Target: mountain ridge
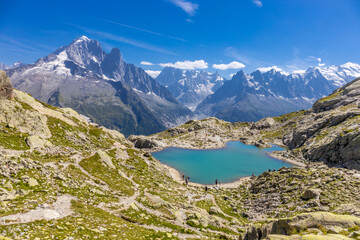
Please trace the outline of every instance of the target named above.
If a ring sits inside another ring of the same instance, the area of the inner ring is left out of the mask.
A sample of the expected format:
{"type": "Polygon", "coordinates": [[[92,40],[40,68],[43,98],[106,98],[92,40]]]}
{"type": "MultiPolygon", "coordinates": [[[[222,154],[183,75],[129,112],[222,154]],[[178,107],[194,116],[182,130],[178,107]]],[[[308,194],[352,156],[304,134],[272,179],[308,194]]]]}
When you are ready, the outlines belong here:
{"type": "Polygon", "coordinates": [[[275,67],[257,70],[249,74],[245,74],[242,70],[233,75],[232,79],[228,81],[212,94],[206,97],[196,108],[195,113],[199,116],[214,116],[231,122],[242,121],[256,121],[262,118],[284,114],[290,112],[308,108],[318,99],[328,95],[338,87],[360,75],[360,65],[352,63],[347,63],[337,67],[323,67],[309,68],[308,70],[290,74],[285,72],[281,69],[275,67]]]}
{"type": "Polygon", "coordinates": [[[109,127],[123,131],[125,135],[134,134],[149,134],[183,122],[192,117],[193,113],[178,102],[167,89],[159,84],[143,70],[123,61],[120,51],[115,48],[108,54],[103,50],[98,41],[82,36],[72,41],[69,45],[62,47],[45,57],[38,60],[34,63],[6,70],[15,87],[29,93],[36,98],[44,102],[58,106],[74,108],[83,114],[89,116],[93,121],[109,127]]]}

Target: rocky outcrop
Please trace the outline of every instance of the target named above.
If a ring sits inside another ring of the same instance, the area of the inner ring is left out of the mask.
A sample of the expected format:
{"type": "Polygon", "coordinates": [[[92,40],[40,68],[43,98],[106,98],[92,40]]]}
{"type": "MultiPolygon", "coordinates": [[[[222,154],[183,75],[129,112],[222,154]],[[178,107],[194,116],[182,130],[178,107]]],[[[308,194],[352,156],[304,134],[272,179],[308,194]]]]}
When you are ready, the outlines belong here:
{"type": "Polygon", "coordinates": [[[284,122],[283,126],[293,124],[292,128],[283,138],[283,143],[293,150],[298,149],[302,156],[311,161],[320,161],[333,166],[340,166],[349,168],[360,169],[360,111],[359,107],[360,97],[360,77],[341,88],[340,88],[331,95],[319,100],[314,104],[313,108],[304,115],[297,119],[292,123],[288,122],[284,122]]]}
{"type": "MultiPolygon", "coordinates": [[[[247,240],[254,240],[267,239],[272,235],[283,235],[287,236],[291,235],[295,235],[301,232],[304,234],[307,230],[311,232],[311,229],[320,229],[326,233],[329,232],[338,233],[342,231],[345,232],[352,228],[360,228],[360,218],[352,216],[346,215],[337,215],[332,213],[324,212],[314,212],[312,213],[305,213],[288,218],[283,218],[276,220],[270,220],[263,224],[256,224],[250,227],[244,239],[247,240]],[[334,229],[339,228],[338,231],[334,229]]],[[[324,235],[324,239],[330,239],[325,237],[324,235]]],[[[290,239],[297,239],[295,238],[287,238],[290,239]]],[[[270,238],[271,240],[276,238],[270,238]]]]}
{"type": "Polygon", "coordinates": [[[165,146],[160,142],[152,139],[150,139],[145,136],[143,136],[139,135],[139,136],[132,135],[128,137],[128,140],[132,142],[136,148],[138,148],[143,149],[143,148],[147,149],[151,149],[165,146]]]}
{"type": "Polygon", "coordinates": [[[13,87],[10,80],[4,71],[0,71],[0,99],[2,98],[11,99],[13,96],[13,87]]]}
{"type": "Polygon", "coordinates": [[[353,105],[359,106],[360,100],[359,98],[360,94],[360,78],[358,78],[340,88],[336,90],[330,95],[317,101],[314,105],[313,108],[314,112],[318,113],[319,112],[328,111],[342,106],[353,105]]]}
{"type": "Polygon", "coordinates": [[[255,129],[259,130],[268,128],[273,127],[276,123],[276,122],[273,118],[269,117],[267,118],[265,118],[258,121],[252,125],[251,129],[255,129]]]}

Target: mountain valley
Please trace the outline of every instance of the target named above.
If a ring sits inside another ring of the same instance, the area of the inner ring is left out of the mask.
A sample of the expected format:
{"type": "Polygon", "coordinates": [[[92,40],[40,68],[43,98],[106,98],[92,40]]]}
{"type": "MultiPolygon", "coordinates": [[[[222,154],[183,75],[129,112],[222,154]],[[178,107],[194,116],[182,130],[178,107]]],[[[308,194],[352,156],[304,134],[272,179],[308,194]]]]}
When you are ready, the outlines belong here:
{"type": "Polygon", "coordinates": [[[355,80],[315,103],[312,109],[264,119],[255,123],[231,123],[213,118],[191,121],[152,136],[131,136],[127,139],[119,132],[94,125],[85,118],[69,108],[57,108],[38,101],[27,94],[17,90],[12,90],[11,84],[4,72],[0,72],[1,105],[0,110],[1,133],[0,138],[0,156],[1,162],[0,175],[2,204],[0,215],[0,234],[3,239],[41,239],[50,237],[84,239],[158,239],[279,239],[358,239],[360,226],[359,189],[360,180],[359,163],[359,117],[360,79],[355,80]],[[153,150],[170,146],[194,148],[206,148],[221,147],[227,140],[238,140],[261,147],[274,143],[288,147],[289,151],[272,153],[277,157],[298,162],[300,167],[282,168],[274,172],[265,172],[258,176],[245,178],[235,183],[221,186],[211,185],[206,192],[203,186],[196,184],[185,185],[184,181],[174,178],[172,171],[150,155],[153,150]],[[335,156],[345,168],[338,168],[339,162],[334,160],[335,156]]]}

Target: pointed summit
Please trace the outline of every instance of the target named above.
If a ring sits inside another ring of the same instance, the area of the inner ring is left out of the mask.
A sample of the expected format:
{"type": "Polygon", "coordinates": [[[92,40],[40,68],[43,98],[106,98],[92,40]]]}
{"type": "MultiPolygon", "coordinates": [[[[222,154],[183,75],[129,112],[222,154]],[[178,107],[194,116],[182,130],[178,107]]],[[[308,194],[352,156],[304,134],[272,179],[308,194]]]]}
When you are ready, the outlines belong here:
{"type": "Polygon", "coordinates": [[[91,40],[86,36],[84,35],[80,37],[76,40],[88,41],[91,40]]]}

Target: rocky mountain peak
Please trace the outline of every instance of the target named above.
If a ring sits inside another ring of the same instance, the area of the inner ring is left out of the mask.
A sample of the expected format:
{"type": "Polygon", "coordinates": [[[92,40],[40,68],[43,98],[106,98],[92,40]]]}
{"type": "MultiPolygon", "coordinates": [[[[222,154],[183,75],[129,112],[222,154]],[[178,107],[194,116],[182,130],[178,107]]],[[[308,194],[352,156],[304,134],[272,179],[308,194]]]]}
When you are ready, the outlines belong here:
{"type": "Polygon", "coordinates": [[[94,63],[97,63],[102,62],[106,54],[100,45],[98,41],[89,39],[85,36],[83,36],[76,39],[69,45],[62,49],[58,49],[58,53],[62,55],[65,55],[64,51],[66,52],[67,58],[82,66],[87,66],[94,63]]]}
{"type": "Polygon", "coordinates": [[[124,74],[124,62],[122,59],[120,51],[118,48],[113,48],[109,54],[107,54],[101,64],[101,67],[103,72],[107,77],[112,78],[116,80],[120,80],[123,78],[124,74]]]}
{"type": "Polygon", "coordinates": [[[8,98],[6,99],[12,98],[13,92],[13,87],[10,80],[4,71],[0,71],[0,99],[3,98],[8,98]]]}

